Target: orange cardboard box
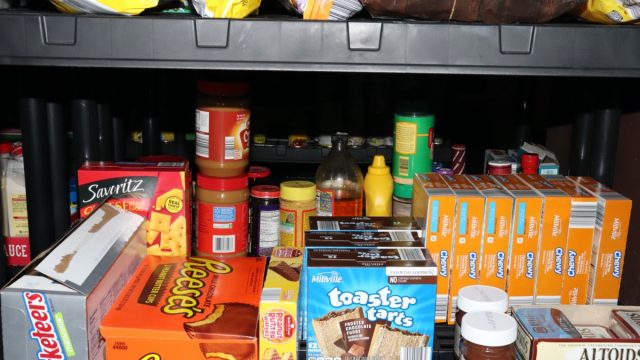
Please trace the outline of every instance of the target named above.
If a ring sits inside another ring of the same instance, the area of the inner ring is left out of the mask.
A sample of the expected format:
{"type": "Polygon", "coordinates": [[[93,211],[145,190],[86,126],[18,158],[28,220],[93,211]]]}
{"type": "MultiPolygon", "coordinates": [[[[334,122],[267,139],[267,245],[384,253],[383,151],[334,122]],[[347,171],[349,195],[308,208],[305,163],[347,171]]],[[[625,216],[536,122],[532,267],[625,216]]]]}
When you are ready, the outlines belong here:
{"type": "Polygon", "coordinates": [[[563,176],[555,175],[549,175],[544,177],[555,186],[561,189],[571,197],[571,215],[569,223],[567,243],[564,261],[563,282],[561,300],[561,304],[586,304],[586,297],[590,270],[593,241],[597,212],[597,199],[575,183],[563,176]]]}
{"type": "Polygon", "coordinates": [[[114,360],[121,359],[170,360],[175,359],[258,360],[258,309],[264,277],[265,258],[260,257],[217,260],[195,257],[190,258],[147,256],[122,292],[101,324],[100,331],[106,342],[106,359],[114,360]]]}
{"type": "Polygon", "coordinates": [[[424,230],[425,244],[438,268],[436,307],[436,313],[435,318],[437,323],[446,322],[447,318],[449,295],[449,284],[454,223],[456,204],[456,195],[443,180],[439,174],[433,173],[416,174],[414,180],[412,207],[412,216],[424,230]]]}
{"type": "Polygon", "coordinates": [[[567,243],[568,229],[571,210],[571,199],[568,194],[553,185],[542,176],[537,174],[520,174],[519,177],[525,181],[543,197],[543,206],[538,253],[537,271],[536,275],[534,299],[534,304],[560,304],[564,271],[564,259],[567,243]]]}
{"type": "Polygon", "coordinates": [[[443,179],[456,195],[456,210],[454,232],[454,238],[452,254],[452,267],[450,281],[447,321],[450,325],[455,324],[455,316],[457,309],[457,293],[464,286],[479,284],[479,268],[481,256],[482,229],[484,217],[484,209],[485,199],[463,175],[442,175],[443,179]]]}
{"type": "Polygon", "coordinates": [[[506,291],[509,247],[511,238],[511,224],[513,213],[513,197],[501,187],[495,183],[491,177],[487,175],[466,175],[467,178],[481,194],[485,197],[485,201],[482,246],[479,270],[479,283],[483,285],[492,286],[506,291]]]}
{"type": "Polygon", "coordinates": [[[588,177],[569,177],[569,179],[577,183],[598,199],[597,217],[593,243],[593,249],[589,282],[589,289],[587,295],[587,304],[617,304],[622,273],[623,269],[629,222],[632,205],[631,200],[588,177]]]}
{"type": "Polygon", "coordinates": [[[499,175],[492,178],[513,196],[515,202],[512,223],[512,231],[509,260],[507,287],[510,305],[522,305],[533,304],[535,286],[537,255],[543,202],[543,198],[526,184],[516,175],[499,175]]]}

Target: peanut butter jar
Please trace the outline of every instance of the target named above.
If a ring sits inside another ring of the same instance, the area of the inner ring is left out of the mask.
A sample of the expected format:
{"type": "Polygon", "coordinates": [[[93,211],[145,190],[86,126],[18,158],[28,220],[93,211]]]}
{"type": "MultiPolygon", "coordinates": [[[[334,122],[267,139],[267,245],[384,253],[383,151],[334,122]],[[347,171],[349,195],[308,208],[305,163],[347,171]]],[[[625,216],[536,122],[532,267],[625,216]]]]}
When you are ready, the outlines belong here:
{"type": "Polygon", "coordinates": [[[470,360],[516,360],[516,355],[515,343],[517,336],[517,323],[511,316],[501,313],[486,311],[468,313],[462,320],[461,333],[463,340],[461,347],[461,359],[470,360]]]}

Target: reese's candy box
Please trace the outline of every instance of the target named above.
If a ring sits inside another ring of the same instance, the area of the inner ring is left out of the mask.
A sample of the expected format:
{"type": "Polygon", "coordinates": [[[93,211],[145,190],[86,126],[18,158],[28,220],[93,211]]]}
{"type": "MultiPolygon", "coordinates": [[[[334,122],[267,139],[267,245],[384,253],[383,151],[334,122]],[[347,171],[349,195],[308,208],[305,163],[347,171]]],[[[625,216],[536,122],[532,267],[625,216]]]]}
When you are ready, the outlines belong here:
{"type": "Polygon", "coordinates": [[[258,360],[258,309],[264,277],[265,258],[261,257],[218,260],[196,257],[192,258],[147,256],[118,298],[99,328],[106,342],[106,359],[142,359],[149,354],[157,354],[157,359],[258,360]]]}
{"type": "Polygon", "coordinates": [[[96,206],[105,200],[112,205],[134,212],[146,218],[148,222],[147,241],[148,255],[185,256],[190,255],[191,233],[191,194],[190,190],[191,176],[187,160],[168,162],[86,162],[78,171],[79,198],[78,200],[81,218],[89,215],[96,206]]]}

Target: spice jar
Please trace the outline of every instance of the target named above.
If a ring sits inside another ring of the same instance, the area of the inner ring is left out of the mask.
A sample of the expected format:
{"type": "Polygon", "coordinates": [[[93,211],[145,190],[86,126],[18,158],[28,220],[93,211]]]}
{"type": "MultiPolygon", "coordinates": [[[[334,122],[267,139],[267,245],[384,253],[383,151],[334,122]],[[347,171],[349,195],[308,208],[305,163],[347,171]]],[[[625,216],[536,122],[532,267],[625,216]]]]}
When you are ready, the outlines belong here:
{"type": "Polygon", "coordinates": [[[259,185],[251,188],[250,211],[250,241],[251,247],[250,254],[256,256],[271,256],[272,249],[279,244],[280,207],[279,202],[280,191],[277,186],[265,185],[259,185]]]}
{"type": "Polygon", "coordinates": [[[468,360],[516,360],[516,350],[514,344],[517,337],[517,327],[516,322],[511,316],[501,313],[486,311],[468,313],[462,320],[461,333],[463,340],[461,350],[461,359],[468,360]]]}
{"type": "Polygon", "coordinates": [[[271,174],[271,170],[269,168],[261,166],[250,166],[248,170],[249,186],[250,189],[253,189],[254,186],[261,185],[269,185],[269,178],[271,174]]]}
{"type": "Polygon", "coordinates": [[[198,173],[196,194],[197,202],[197,254],[206,256],[229,257],[246,256],[248,244],[248,203],[249,195],[247,174],[243,174],[239,176],[224,178],[211,177],[198,173]]]}
{"type": "Polygon", "coordinates": [[[280,184],[280,245],[283,246],[295,247],[304,246],[304,232],[309,229],[309,217],[316,215],[316,186],[313,182],[305,181],[287,181],[280,184]]]}
{"type": "Polygon", "coordinates": [[[460,337],[461,323],[465,315],[468,313],[479,311],[489,311],[501,313],[505,313],[508,308],[508,296],[506,292],[498,288],[484,285],[472,285],[461,288],[458,292],[457,299],[457,310],[455,319],[454,342],[454,354],[456,358],[460,359],[460,347],[461,339],[460,337]]]}
{"type": "Polygon", "coordinates": [[[249,86],[245,83],[224,83],[201,81],[198,84],[198,101],[196,113],[196,155],[195,162],[201,172],[207,176],[224,177],[238,176],[244,172],[249,160],[249,120],[250,116],[249,103],[249,86]]]}

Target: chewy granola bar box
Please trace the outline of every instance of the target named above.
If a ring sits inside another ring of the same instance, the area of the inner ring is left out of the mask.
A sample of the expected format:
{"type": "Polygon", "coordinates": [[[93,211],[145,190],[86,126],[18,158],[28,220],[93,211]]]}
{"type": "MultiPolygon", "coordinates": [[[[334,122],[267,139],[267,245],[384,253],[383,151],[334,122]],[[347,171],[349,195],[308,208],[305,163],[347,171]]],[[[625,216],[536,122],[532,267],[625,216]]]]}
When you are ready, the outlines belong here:
{"type": "Polygon", "coordinates": [[[366,248],[348,249],[317,248],[308,250],[306,259],[308,308],[306,313],[308,326],[307,359],[328,359],[361,358],[391,360],[412,359],[429,360],[433,351],[437,268],[426,249],[421,248],[385,249],[366,248]]]}
{"type": "Polygon", "coordinates": [[[81,217],[85,217],[92,212],[95,207],[105,200],[113,205],[141,215],[148,220],[147,249],[149,255],[184,256],[190,254],[191,236],[191,174],[187,160],[174,162],[86,162],[78,171],[78,204],[81,217]]]}
{"type": "Polygon", "coordinates": [[[156,355],[155,359],[190,359],[258,360],[258,309],[263,283],[265,263],[265,257],[239,258],[220,260],[196,257],[175,257],[147,256],[118,298],[100,326],[100,331],[106,342],[106,359],[143,359],[150,354],[156,355]]]}

